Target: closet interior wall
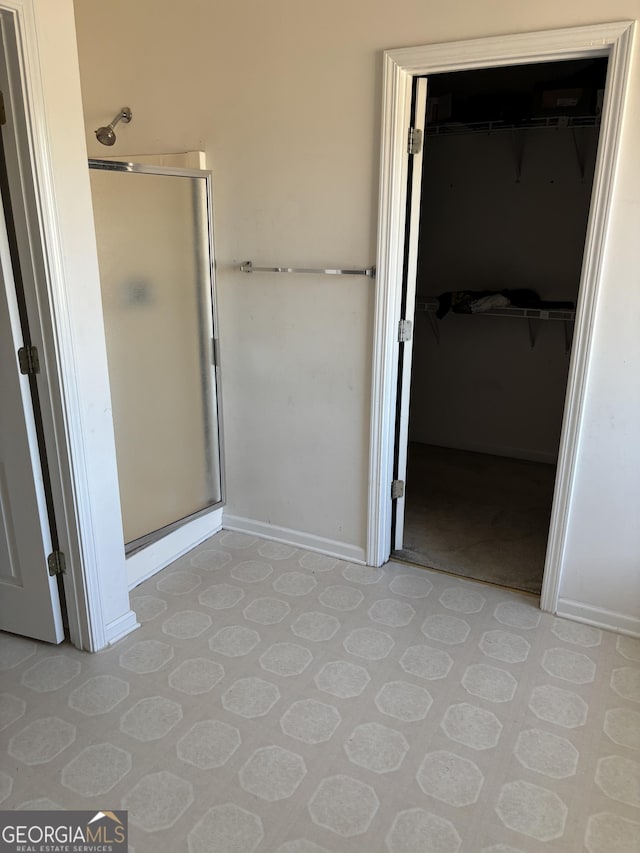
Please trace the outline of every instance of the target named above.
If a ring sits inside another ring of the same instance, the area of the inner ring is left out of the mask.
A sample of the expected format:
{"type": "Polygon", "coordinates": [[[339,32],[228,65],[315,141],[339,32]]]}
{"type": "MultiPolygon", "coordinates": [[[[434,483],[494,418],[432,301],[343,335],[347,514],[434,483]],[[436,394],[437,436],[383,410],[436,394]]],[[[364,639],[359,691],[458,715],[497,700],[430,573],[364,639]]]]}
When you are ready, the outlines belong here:
{"type": "Polygon", "coordinates": [[[397,558],[538,594],[541,590],[569,368],[574,311],[577,302],[598,142],[598,110],[604,88],[605,59],[460,73],[430,77],[424,146],[410,404],[403,547],[397,558]],[[456,294],[472,291],[511,298],[511,307],[498,307],[497,314],[457,313],[456,294]],[[537,306],[564,310],[567,320],[516,316],[518,308],[537,306]],[[568,86],[573,79],[591,84],[568,86]]]}
{"type": "MultiPolygon", "coordinates": [[[[426,135],[425,143],[417,291],[417,301],[449,291],[531,289],[544,300],[577,301],[599,128],[592,126],[426,135]]],[[[566,346],[563,321],[533,321],[537,339],[532,347],[526,319],[449,314],[438,322],[438,342],[425,311],[417,310],[415,320],[409,441],[551,463],[557,459],[570,354],[566,346]]]]}

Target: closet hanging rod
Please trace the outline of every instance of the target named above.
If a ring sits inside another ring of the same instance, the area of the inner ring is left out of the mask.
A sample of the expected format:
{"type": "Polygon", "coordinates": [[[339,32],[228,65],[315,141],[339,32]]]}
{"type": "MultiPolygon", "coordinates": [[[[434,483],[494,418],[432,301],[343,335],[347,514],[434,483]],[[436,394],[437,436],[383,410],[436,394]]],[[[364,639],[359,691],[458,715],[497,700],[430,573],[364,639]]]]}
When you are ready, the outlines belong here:
{"type": "Polygon", "coordinates": [[[329,268],[321,269],[285,267],[281,266],[273,267],[264,267],[254,266],[253,261],[247,261],[240,265],[240,271],[247,273],[259,272],[280,273],[309,274],[342,275],[365,276],[371,278],[375,278],[376,272],[375,266],[367,268],[341,269],[333,269],[329,268]]]}

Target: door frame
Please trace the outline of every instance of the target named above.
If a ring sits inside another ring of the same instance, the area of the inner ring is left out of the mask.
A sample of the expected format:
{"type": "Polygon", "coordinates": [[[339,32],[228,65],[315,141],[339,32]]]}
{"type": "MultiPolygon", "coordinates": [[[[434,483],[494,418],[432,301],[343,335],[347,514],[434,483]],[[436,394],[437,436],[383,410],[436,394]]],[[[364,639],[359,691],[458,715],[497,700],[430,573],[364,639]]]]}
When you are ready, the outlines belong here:
{"type": "MultiPolygon", "coordinates": [[[[408,441],[410,406],[410,390],[414,339],[416,290],[421,211],[421,191],[424,156],[424,145],[420,145],[411,157],[408,182],[406,245],[406,271],[403,275],[400,311],[405,313],[403,319],[410,330],[399,353],[398,371],[399,375],[394,457],[394,480],[405,481],[408,461],[408,441]]],[[[420,140],[424,137],[427,120],[428,79],[423,77],[413,79],[412,110],[411,123],[415,133],[420,134],[420,140]]],[[[399,551],[404,536],[405,500],[404,489],[400,489],[394,504],[391,525],[391,548],[399,551]]]]}
{"type": "Polygon", "coordinates": [[[367,563],[379,567],[390,557],[392,505],[391,497],[398,374],[398,348],[397,333],[400,311],[405,238],[408,161],[407,144],[413,77],[462,70],[606,56],[609,60],[598,148],[585,245],[558,460],[558,464],[540,604],[542,610],[556,612],[558,602],[578,448],[583,427],[584,400],[611,203],[630,67],[635,22],[625,21],[604,24],[389,50],[384,53],[381,158],[371,417],[368,508],[367,563]]]}
{"type": "Polygon", "coordinates": [[[88,171],[72,0],[0,0],[0,12],[9,76],[8,106],[15,117],[16,130],[7,149],[7,162],[16,177],[15,209],[20,205],[24,223],[22,238],[28,254],[29,275],[25,275],[25,294],[33,343],[39,348],[42,375],[39,379],[43,425],[60,546],[66,557],[66,572],[63,576],[70,641],[79,648],[96,651],[134,630],[138,623],[129,603],[124,553],[99,280],[88,171]]]}

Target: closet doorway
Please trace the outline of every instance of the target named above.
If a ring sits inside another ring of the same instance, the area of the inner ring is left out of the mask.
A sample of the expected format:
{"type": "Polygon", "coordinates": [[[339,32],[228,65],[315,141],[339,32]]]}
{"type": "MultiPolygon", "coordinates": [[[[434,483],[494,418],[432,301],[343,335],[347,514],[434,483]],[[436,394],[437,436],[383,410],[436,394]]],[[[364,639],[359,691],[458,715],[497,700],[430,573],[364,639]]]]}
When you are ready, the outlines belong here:
{"type": "MultiPolygon", "coordinates": [[[[542,610],[557,613],[571,606],[561,598],[563,572],[575,575],[577,554],[569,533],[573,524],[585,523],[573,500],[583,498],[584,486],[577,478],[581,441],[594,405],[587,380],[590,371],[603,368],[601,352],[593,348],[594,330],[600,311],[597,295],[605,280],[605,259],[608,242],[610,214],[615,208],[614,191],[630,77],[634,24],[627,21],[395,49],[385,52],[382,103],[382,131],[376,291],[373,350],[372,393],[366,563],[377,567],[387,562],[393,550],[392,533],[398,518],[404,518],[404,499],[397,497],[393,482],[398,476],[398,439],[403,421],[398,417],[406,388],[408,422],[409,383],[403,382],[405,367],[412,359],[403,357],[408,345],[400,342],[405,320],[414,321],[415,296],[409,302],[407,294],[410,239],[414,191],[411,166],[417,156],[408,154],[407,136],[415,116],[412,106],[412,86],[417,79],[445,73],[568,60],[606,58],[608,63],[598,147],[573,338],[540,605],[542,610]]],[[[479,322],[490,322],[489,318],[474,318],[479,322]]],[[[409,429],[404,432],[405,452],[409,429]]]]}
{"type": "MultiPolygon", "coordinates": [[[[396,455],[397,479],[406,483],[401,507],[396,507],[392,538],[394,558],[537,594],[541,592],[573,332],[607,72],[607,58],[601,57],[429,75],[421,158],[413,157],[409,250],[406,259],[405,317],[414,309],[412,346],[403,349],[403,389],[396,455]]],[[[420,126],[424,81],[415,80],[416,126],[420,126]]]]}

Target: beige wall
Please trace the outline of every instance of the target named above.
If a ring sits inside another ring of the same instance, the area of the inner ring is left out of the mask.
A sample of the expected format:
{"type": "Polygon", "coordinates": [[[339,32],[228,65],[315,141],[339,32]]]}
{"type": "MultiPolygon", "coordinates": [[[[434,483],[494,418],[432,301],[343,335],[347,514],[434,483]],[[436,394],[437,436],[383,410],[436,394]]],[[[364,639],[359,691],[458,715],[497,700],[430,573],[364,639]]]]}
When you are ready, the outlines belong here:
{"type": "MultiPolygon", "coordinates": [[[[90,155],[105,153],[90,133],[126,102],[134,111],[133,123],[119,129],[120,151],[173,151],[205,148],[213,171],[229,511],[235,514],[364,547],[365,538],[372,337],[373,281],[239,275],[233,267],[241,261],[298,265],[367,264],[375,261],[382,49],[640,17],[640,0],[540,0],[536,3],[515,3],[510,0],[420,0],[328,0],[324,4],[281,0],[272,3],[187,0],[178,5],[145,0],[99,4],[76,0],[81,75],[90,155]]],[[[574,495],[571,538],[562,595],[614,610],[627,608],[630,575],[637,568],[638,534],[629,502],[638,496],[637,460],[621,449],[637,443],[640,289],[637,282],[639,217],[640,77],[636,63],[622,152],[621,178],[616,201],[593,354],[599,365],[590,372],[578,491],[574,495]],[[606,596],[599,597],[601,572],[607,571],[606,596]],[[616,541],[613,550],[603,540],[612,534],[616,541]]]]}

